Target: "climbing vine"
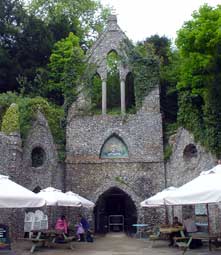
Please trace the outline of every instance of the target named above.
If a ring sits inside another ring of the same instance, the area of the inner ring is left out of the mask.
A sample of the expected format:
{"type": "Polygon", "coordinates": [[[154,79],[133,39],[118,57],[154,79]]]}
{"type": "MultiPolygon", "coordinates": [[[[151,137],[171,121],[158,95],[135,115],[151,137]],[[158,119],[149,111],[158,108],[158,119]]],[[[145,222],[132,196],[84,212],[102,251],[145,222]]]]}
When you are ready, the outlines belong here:
{"type": "Polygon", "coordinates": [[[39,97],[32,98],[19,96],[15,93],[9,92],[0,94],[1,115],[2,131],[8,134],[16,130],[20,130],[22,141],[26,138],[34,120],[36,119],[36,115],[37,111],[42,112],[45,116],[47,120],[55,142],[59,148],[58,152],[60,160],[63,160],[65,155],[65,129],[62,125],[64,118],[64,111],[62,107],[59,107],[48,102],[46,99],[39,97]],[[15,113],[14,105],[17,105],[17,116],[15,113]],[[10,115],[10,122],[13,124],[10,128],[9,117],[10,115]],[[11,110],[12,105],[13,107],[11,110]]]}
{"type": "Polygon", "coordinates": [[[123,64],[128,66],[132,73],[134,78],[134,83],[135,95],[136,107],[138,110],[141,106],[144,99],[149,93],[151,90],[159,85],[159,79],[160,75],[159,70],[159,63],[158,59],[150,45],[146,45],[142,43],[138,43],[135,47],[129,40],[124,40],[124,46],[122,46],[122,60],[123,64]]]}

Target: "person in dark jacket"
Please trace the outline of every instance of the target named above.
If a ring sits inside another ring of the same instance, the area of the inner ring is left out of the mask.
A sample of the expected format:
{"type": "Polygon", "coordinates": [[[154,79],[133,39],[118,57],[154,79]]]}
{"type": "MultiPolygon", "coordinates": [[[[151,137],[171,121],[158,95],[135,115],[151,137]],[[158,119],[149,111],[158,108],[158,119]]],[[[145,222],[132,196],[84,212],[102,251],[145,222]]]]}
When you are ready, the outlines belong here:
{"type": "Polygon", "coordinates": [[[85,232],[86,241],[89,242],[93,242],[93,238],[90,230],[90,226],[86,218],[84,217],[80,214],[79,215],[80,222],[85,232]]]}

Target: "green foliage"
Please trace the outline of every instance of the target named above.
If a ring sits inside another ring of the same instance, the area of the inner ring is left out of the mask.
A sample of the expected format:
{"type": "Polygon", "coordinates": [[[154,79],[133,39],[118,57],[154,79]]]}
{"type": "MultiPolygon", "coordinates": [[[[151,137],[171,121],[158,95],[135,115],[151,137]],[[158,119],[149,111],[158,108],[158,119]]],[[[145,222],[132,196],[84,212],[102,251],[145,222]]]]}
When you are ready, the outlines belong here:
{"type": "Polygon", "coordinates": [[[80,39],[80,45],[85,51],[94,39],[103,28],[104,20],[106,20],[110,9],[103,8],[100,3],[95,0],[60,0],[56,1],[52,0],[32,0],[28,1],[14,0],[2,0],[0,3],[0,92],[13,91],[19,91],[24,95],[28,95],[32,97],[38,96],[47,97],[47,85],[48,77],[47,66],[51,52],[54,43],[68,36],[70,31],[74,32],[80,39]]]}
{"type": "Polygon", "coordinates": [[[102,83],[101,79],[99,75],[94,75],[94,76],[92,80],[92,87],[91,91],[92,95],[91,94],[92,109],[97,111],[95,112],[99,112],[100,115],[102,107],[102,83]]]}
{"type": "MultiPolygon", "coordinates": [[[[59,152],[60,156],[64,156],[65,146],[65,129],[61,125],[64,118],[64,112],[63,108],[50,104],[47,100],[40,97],[33,98],[25,97],[20,96],[14,93],[9,92],[0,94],[0,104],[3,110],[7,115],[7,110],[10,105],[14,103],[18,106],[19,118],[19,127],[21,134],[22,139],[25,139],[31,127],[32,123],[35,119],[38,111],[42,112],[45,116],[47,120],[55,142],[60,148],[59,152]]],[[[3,131],[4,118],[3,116],[2,129],[3,131]]],[[[62,157],[59,158],[62,159],[62,157]]]]}
{"type": "Polygon", "coordinates": [[[15,132],[19,132],[20,128],[19,123],[19,118],[18,105],[14,103],[10,105],[10,106],[7,110],[3,118],[2,122],[2,126],[1,131],[8,135],[11,133],[15,132]]]}
{"type": "Polygon", "coordinates": [[[143,100],[153,88],[159,85],[159,63],[158,59],[154,53],[153,49],[148,45],[143,44],[145,43],[139,43],[134,47],[129,41],[125,41],[127,47],[122,50],[122,62],[129,65],[129,67],[134,77],[134,83],[135,95],[136,107],[139,108],[142,104],[143,100]],[[127,57],[124,56],[124,50],[126,53],[127,57]]]}
{"type": "Polygon", "coordinates": [[[50,57],[49,70],[48,93],[49,97],[55,102],[62,105],[63,101],[61,97],[63,96],[64,99],[68,98],[71,95],[76,96],[79,83],[83,73],[85,69],[84,53],[79,44],[79,38],[72,33],[70,33],[68,37],[59,41],[55,43],[54,48],[50,57]]]}
{"type": "Polygon", "coordinates": [[[127,181],[126,183],[125,180],[121,177],[123,176],[116,176],[115,179],[115,181],[121,184],[129,186],[128,185],[127,181]]]}
{"type": "MultiPolygon", "coordinates": [[[[108,73],[107,74],[107,104],[108,114],[110,111],[111,113],[113,108],[116,109],[118,108],[119,110],[117,112],[120,112],[120,82],[119,73],[118,68],[120,60],[118,55],[115,51],[111,51],[107,56],[107,60],[106,58],[107,64],[107,69],[108,73]]],[[[115,109],[114,112],[116,112],[117,111],[115,109]]]]}
{"type": "Polygon", "coordinates": [[[164,161],[170,160],[169,159],[172,154],[172,147],[173,149],[172,145],[168,144],[164,147],[164,161]]]}
{"type": "Polygon", "coordinates": [[[50,0],[32,0],[29,6],[29,13],[30,13],[38,17],[46,23],[53,30],[55,35],[58,40],[67,36],[69,32],[73,32],[80,38],[82,42],[90,41],[93,36],[102,31],[104,22],[107,18],[108,14],[111,13],[109,9],[102,7],[99,1],[91,0],[56,0],[58,1],[50,0]]]}
{"type": "Polygon", "coordinates": [[[180,73],[179,82],[177,86],[179,93],[179,110],[178,119],[181,125],[192,131],[196,140],[198,140],[212,152],[220,156],[221,152],[221,99],[221,43],[221,5],[216,8],[205,5],[200,8],[198,12],[194,12],[193,19],[185,23],[183,27],[178,33],[178,37],[176,42],[180,53],[180,73]]]}
{"type": "Polygon", "coordinates": [[[152,48],[155,54],[159,58],[160,78],[160,96],[161,110],[164,120],[165,124],[173,122],[176,122],[178,108],[177,101],[177,94],[176,85],[178,81],[179,69],[179,57],[178,52],[171,47],[171,42],[168,38],[164,37],[159,37],[159,35],[155,35],[150,37],[145,40],[145,44],[152,48]]]}
{"type": "Polygon", "coordinates": [[[19,90],[19,84],[17,79],[20,75],[26,78],[28,82],[26,83],[25,92],[30,92],[34,89],[30,82],[34,80],[36,68],[45,66],[47,62],[53,42],[52,35],[47,26],[47,25],[33,15],[28,15],[21,1],[17,0],[2,0],[0,3],[0,91],[19,90]]]}

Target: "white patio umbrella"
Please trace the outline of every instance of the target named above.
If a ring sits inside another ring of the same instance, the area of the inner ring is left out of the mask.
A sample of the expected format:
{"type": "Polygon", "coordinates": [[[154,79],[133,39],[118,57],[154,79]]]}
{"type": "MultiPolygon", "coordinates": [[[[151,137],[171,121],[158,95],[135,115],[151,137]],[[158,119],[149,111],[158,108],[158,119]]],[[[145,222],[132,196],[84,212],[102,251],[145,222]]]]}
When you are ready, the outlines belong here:
{"type": "Polygon", "coordinates": [[[203,171],[200,175],[191,181],[185,184],[179,188],[172,194],[165,197],[165,203],[168,205],[181,205],[202,204],[217,203],[221,202],[221,163],[213,168],[207,171],[203,171]]]}
{"type": "MultiPolygon", "coordinates": [[[[96,205],[95,204],[89,200],[77,194],[72,192],[73,191],[69,191],[65,193],[67,197],[68,196],[70,199],[74,199],[74,198],[78,200],[81,205],[81,207],[92,208],[96,205]]],[[[64,206],[66,205],[64,200],[63,204],[64,206]]]]}
{"type": "Polygon", "coordinates": [[[177,190],[176,189],[178,188],[170,186],[172,187],[169,187],[160,192],[157,193],[153,196],[152,196],[149,198],[145,200],[140,203],[141,207],[156,207],[165,206],[165,200],[164,202],[165,197],[169,196],[170,194],[175,193],[173,192],[177,190]]]}
{"type": "Polygon", "coordinates": [[[45,205],[45,200],[39,197],[33,192],[18,184],[10,180],[8,176],[0,175],[0,208],[16,208],[37,207],[41,207],[45,205]]]}
{"type": "Polygon", "coordinates": [[[42,189],[37,195],[42,198],[46,200],[46,205],[49,206],[67,206],[80,207],[81,205],[78,199],[72,198],[68,196],[60,190],[52,187],[47,187],[49,188],[42,189]]]}

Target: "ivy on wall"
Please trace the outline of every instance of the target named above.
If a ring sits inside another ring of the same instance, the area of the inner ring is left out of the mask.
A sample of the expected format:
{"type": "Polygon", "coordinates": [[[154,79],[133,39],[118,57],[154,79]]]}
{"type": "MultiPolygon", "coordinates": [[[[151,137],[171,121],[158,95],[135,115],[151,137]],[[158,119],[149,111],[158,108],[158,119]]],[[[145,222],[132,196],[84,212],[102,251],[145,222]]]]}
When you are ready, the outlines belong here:
{"type": "Polygon", "coordinates": [[[121,58],[123,64],[128,66],[130,70],[133,75],[134,81],[135,98],[136,104],[136,108],[139,109],[142,105],[144,98],[148,95],[151,90],[159,85],[159,79],[160,75],[159,70],[159,62],[158,58],[154,53],[153,49],[148,45],[142,43],[138,43],[135,47],[129,40],[124,40],[124,46],[122,46],[122,53],[121,58]]]}
{"type": "Polygon", "coordinates": [[[15,93],[9,92],[0,94],[1,115],[0,117],[2,124],[2,131],[7,134],[16,130],[20,130],[22,141],[26,138],[31,127],[33,122],[36,118],[36,113],[39,111],[43,113],[47,120],[55,142],[59,148],[58,152],[60,160],[63,160],[65,156],[65,129],[62,125],[64,118],[64,109],[55,105],[49,103],[46,99],[39,97],[32,98],[19,96],[15,93]],[[6,121],[8,113],[11,104],[13,105],[17,104],[17,115],[13,114],[10,114],[10,120],[6,121]]]}
{"type": "MultiPolygon", "coordinates": [[[[143,43],[138,44],[134,46],[128,39],[123,41],[120,50],[120,55],[118,55],[117,63],[122,65],[127,66],[132,74],[133,79],[136,107],[137,111],[142,105],[144,99],[149,93],[152,89],[159,85],[160,74],[158,57],[154,54],[154,50],[150,46],[143,43]]],[[[96,81],[93,87],[93,78],[96,73],[96,66],[92,66],[94,67],[87,68],[86,77],[87,77],[85,87],[90,90],[89,95],[92,95],[92,104],[97,104],[97,101],[95,99],[101,100],[101,83],[96,81]],[[97,89],[97,84],[99,84],[99,89],[97,89]],[[92,70],[89,73],[88,70],[92,70]]],[[[114,98],[120,98],[120,89],[118,90],[115,89],[114,93],[114,98]]],[[[115,80],[111,80],[108,82],[112,82],[120,86],[119,81],[117,83],[115,80]]],[[[120,110],[113,112],[114,113],[120,114],[121,112],[120,110]]],[[[133,113],[135,112],[133,109],[129,112],[133,113]]],[[[110,110],[108,113],[111,114],[110,110]]],[[[116,63],[116,59],[114,63],[116,63]]]]}

